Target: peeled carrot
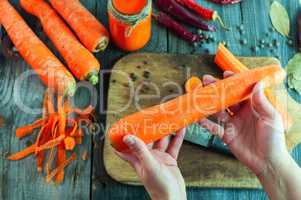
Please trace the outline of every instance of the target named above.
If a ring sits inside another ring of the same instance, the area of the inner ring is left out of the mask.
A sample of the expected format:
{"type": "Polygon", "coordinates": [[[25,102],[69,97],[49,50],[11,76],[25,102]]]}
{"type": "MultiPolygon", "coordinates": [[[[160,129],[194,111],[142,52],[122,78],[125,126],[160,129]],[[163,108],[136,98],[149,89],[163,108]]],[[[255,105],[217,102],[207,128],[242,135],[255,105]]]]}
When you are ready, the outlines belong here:
{"type": "Polygon", "coordinates": [[[21,6],[29,13],[39,18],[42,25],[43,29],[65,60],[69,68],[76,78],[80,80],[88,80],[94,85],[98,83],[98,74],[100,69],[100,65],[96,58],[94,57],[92,53],[87,50],[77,39],[68,27],[57,14],[53,8],[44,0],[20,0],[21,6]]]}
{"type": "Polygon", "coordinates": [[[187,80],[185,84],[185,91],[188,92],[186,93],[191,92],[198,87],[202,87],[202,85],[203,85],[201,80],[197,77],[193,76],[187,80]]]}
{"type": "Polygon", "coordinates": [[[50,0],[50,2],[53,7],[64,19],[70,26],[84,45],[86,46],[86,48],[92,52],[96,52],[105,50],[108,45],[109,41],[109,36],[108,32],[104,26],[84,7],[82,5],[79,0],[50,0]]]}
{"type": "Polygon", "coordinates": [[[63,65],[53,54],[40,40],[29,27],[26,23],[14,8],[10,4],[7,0],[0,0],[0,24],[4,27],[15,46],[18,51],[25,60],[35,71],[39,76],[43,83],[51,89],[61,94],[73,95],[76,88],[76,84],[74,79],[70,72],[63,65]]]}
{"type": "Polygon", "coordinates": [[[143,140],[146,144],[154,142],[163,137],[171,134],[187,126],[226,108],[241,102],[249,97],[255,84],[264,79],[264,83],[269,85],[278,83],[284,79],[285,73],[281,67],[277,65],[273,65],[259,68],[237,74],[223,80],[219,80],[215,83],[204,87],[200,87],[191,92],[160,105],[154,106],[125,117],[113,125],[108,132],[112,146],[119,151],[123,151],[129,149],[123,141],[123,137],[129,134],[133,134],[143,140]]]}
{"type": "Polygon", "coordinates": [[[21,127],[16,129],[16,137],[20,139],[32,133],[34,129],[41,127],[44,123],[44,119],[39,119],[37,120],[33,123],[29,125],[21,127]]]}
{"type": "Polygon", "coordinates": [[[35,152],[36,146],[34,143],[33,145],[32,145],[28,147],[23,150],[11,155],[8,157],[7,158],[8,160],[12,160],[14,161],[22,159],[26,157],[35,152]]]}
{"type": "Polygon", "coordinates": [[[67,160],[63,160],[65,161],[61,163],[57,168],[52,171],[51,172],[51,173],[47,175],[46,180],[48,182],[50,182],[54,176],[57,176],[60,172],[64,170],[65,167],[73,161],[77,159],[77,157],[75,153],[73,153],[67,160]]]}
{"type": "MultiPolygon", "coordinates": [[[[216,54],[215,58],[215,62],[222,70],[227,71],[231,71],[235,73],[238,73],[250,70],[236,58],[223,44],[219,44],[216,54]]],[[[286,110],[281,103],[279,103],[269,88],[265,88],[265,94],[268,99],[274,107],[275,107],[282,117],[286,129],[288,129],[292,126],[293,122],[293,121],[292,117],[288,114],[286,110]]]]}

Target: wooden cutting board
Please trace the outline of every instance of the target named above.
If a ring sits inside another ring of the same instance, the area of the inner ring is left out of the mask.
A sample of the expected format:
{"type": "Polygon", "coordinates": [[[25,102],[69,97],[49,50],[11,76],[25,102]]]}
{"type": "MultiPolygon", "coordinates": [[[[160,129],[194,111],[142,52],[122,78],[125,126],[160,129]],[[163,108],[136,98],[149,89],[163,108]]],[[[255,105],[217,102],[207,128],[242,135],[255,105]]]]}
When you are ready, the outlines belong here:
{"type": "MultiPolygon", "coordinates": [[[[213,56],[205,55],[185,55],[163,54],[132,54],[123,58],[117,62],[112,71],[109,90],[108,103],[107,129],[115,122],[126,115],[133,113],[138,109],[155,105],[162,101],[179,95],[183,92],[182,88],[175,85],[183,86],[185,82],[190,76],[195,75],[200,77],[205,74],[210,74],[221,78],[222,73],[213,62],[213,56]]],[[[260,185],[256,178],[250,171],[234,158],[214,152],[192,144],[184,143],[179,158],[179,165],[186,182],[187,186],[204,187],[253,188],[260,188],[260,185]]],[[[141,184],[132,168],[125,162],[121,160],[114,154],[107,138],[106,137],[104,148],[104,163],[107,173],[116,181],[128,184],[139,185],[141,184]]],[[[285,89],[284,84],[272,89],[277,99],[287,108],[289,113],[293,116],[295,122],[287,134],[287,143],[290,150],[301,141],[301,109],[300,105],[290,98],[285,89]]],[[[279,63],[277,59],[264,57],[245,57],[239,59],[250,68],[272,64],[279,63]]]]}

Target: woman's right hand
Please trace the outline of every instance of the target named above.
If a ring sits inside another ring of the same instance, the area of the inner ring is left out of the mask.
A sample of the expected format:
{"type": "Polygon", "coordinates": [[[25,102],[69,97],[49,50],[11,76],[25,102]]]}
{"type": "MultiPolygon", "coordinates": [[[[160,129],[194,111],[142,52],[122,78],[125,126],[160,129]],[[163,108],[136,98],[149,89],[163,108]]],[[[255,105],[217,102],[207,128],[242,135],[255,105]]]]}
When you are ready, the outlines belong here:
{"type": "MultiPolygon", "coordinates": [[[[250,99],[238,105],[231,107],[230,110],[235,115],[231,116],[225,111],[224,111],[213,116],[218,123],[205,119],[200,122],[200,125],[208,129],[214,134],[218,135],[229,147],[232,152],[239,160],[256,174],[271,199],[301,199],[301,170],[292,158],[289,153],[286,146],[284,130],[281,116],[269,102],[264,93],[264,89],[262,83],[258,83],[254,88],[250,99]]],[[[206,74],[203,78],[203,84],[206,85],[216,82],[215,78],[206,74]]],[[[232,72],[225,72],[224,75],[225,78],[232,75],[232,72]]]]}

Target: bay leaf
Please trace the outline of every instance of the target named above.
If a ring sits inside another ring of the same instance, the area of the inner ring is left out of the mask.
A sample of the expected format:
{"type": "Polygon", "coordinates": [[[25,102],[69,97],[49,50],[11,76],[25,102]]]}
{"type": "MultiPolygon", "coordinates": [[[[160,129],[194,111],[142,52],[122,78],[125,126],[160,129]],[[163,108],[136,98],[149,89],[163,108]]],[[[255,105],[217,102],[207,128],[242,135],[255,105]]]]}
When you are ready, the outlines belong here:
{"type": "Polygon", "coordinates": [[[290,59],[286,67],[287,76],[288,80],[288,84],[289,88],[294,89],[300,94],[301,94],[301,53],[297,53],[290,59]]]}
{"type": "Polygon", "coordinates": [[[282,35],[288,37],[290,32],[290,20],[287,11],[284,6],[277,1],[274,1],[271,6],[270,11],[270,15],[271,21],[275,29],[282,35]]]}

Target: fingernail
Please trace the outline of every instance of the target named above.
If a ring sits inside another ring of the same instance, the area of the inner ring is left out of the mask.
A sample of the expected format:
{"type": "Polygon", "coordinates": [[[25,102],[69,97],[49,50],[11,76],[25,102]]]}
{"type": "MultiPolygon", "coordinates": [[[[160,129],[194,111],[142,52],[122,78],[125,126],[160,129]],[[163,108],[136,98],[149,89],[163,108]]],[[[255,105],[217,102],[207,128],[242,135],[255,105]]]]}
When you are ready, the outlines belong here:
{"type": "Polygon", "coordinates": [[[131,135],[127,135],[129,136],[125,136],[123,140],[128,146],[133,146],[135,143],[135,138],[131,135]]]}

